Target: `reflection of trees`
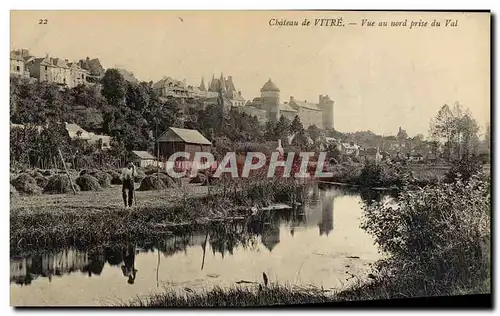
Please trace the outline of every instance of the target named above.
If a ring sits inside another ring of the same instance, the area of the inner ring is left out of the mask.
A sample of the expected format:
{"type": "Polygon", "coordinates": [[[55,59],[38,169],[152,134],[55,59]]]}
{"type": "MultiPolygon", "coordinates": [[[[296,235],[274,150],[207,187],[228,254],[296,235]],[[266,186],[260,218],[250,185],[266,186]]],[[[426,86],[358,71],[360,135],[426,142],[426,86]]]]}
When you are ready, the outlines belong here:
{"type": "Polygon", "coordinates": [[[322,215],[320,223],[318,224],[320,235],[324,235],[325,233],[328,237],[328,235],[333,229],[333,223],[334,201],[334,196],[329,196],[325,195],[322,202],[322,215]]]}
{"type": "Polygon", "coordinates": [[[224,257],[226,252],[232,255],[234,251],[234,249],[240,246],[246,248],[251,245],[254,237],[248,227],[248,225],[244,225],[244,223],[238,222],[234,222],[230,223],[213,223],[209,229],[209,242],[214,254],[218,252],[224,257]]]}
{"type": "Polygon", "coordinates": [[[375,202],[380,202],[383,196],[381,191],[377,190],[365,189],[363,189],[359,191],[359,193],[363,202],[368,205],[370,205],[374,203],[375,202]]]}
{"type": "MultiPolygon", "coordinates": [[[[224,256],[228,254],[232,255],[237,247],[254,249],[259,239],[271,251],[280,241],[280,225],[293,226],[303,225],[305,215],[299,210],[265,212],[246,221],[220,222],[215,222],[205,226],[182,231],[161,240],[147,240],[136,244],[141,251],[146,252],[159,250],[164,256],[168,257],[180,252],[186,252],[188,247],[197,246],[203,247],[205,245],[214,253],[220,253],[224,256]]],[[[113,246],[98,247],[85,251],[68,249],[55,253],[50,253],[11,260],[11,281],[20,284],[29,284],[39,276],[51,278],[55,275],[64,275],[77,270],[89,275],[101,275],[106,263],[114,267],[123,265],[125,243],[113,246]]],[[[204,259],[200,258],[200,265],[204,259]]]]}
{"type": "Polygon", "coordinates": [[[102,272],[106,261],[105,252],[102,248],[98,248],[88,253],[89,263],[85,266],[82,268],[82,272],[87,272],[89,277],[93,275],[100,275],[102,272]]]}

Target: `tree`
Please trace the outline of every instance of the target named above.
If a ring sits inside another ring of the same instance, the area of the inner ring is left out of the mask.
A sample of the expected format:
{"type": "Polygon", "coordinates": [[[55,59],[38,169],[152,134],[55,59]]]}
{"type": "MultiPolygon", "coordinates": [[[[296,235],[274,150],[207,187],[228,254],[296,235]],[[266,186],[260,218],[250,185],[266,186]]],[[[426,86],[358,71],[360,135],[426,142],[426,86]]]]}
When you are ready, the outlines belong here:
{"type": "Polygon", "coordinates": [[[290,128],[291,122],[285,117],[283,116],[282,115],[275,126],[275,135],[279,138],[285,138],[289,136],[290,132],[290,128]]]}
{"type": "Polygon", "coordinates": [[[308,126],[307,133],[312,140],[317,141],[320,137],[322,134],[321,130],[315,125],[308,126]]]}
{"type": "Polygon", "coordinates": [[[290,132],[293,134],[295,134],[304,130],[304,128],[302,124],[298,115],[297,115],[292,122],[290,128],[290,132]]]}
{"type": "Polygon", "coordinates": [[[124,105],[125,101],[125,97],[127,93],[127,85],[125,80],[120,72],[116,69],[107,69],[102,80],[102,93],[108,102],[110,104],[115,106],[124,105]]]}
{"type": "Polygon", "coordinates": [[[455,103],[454,107],[451,109],[445,104],[439,111],[436,117],[431,122],[430,134],[437,140],[443,140],[445,145],[445,157],[449,160],[453,158],[460,159],[464,156],[468,156],[472,155],[477,147],[478,141],[477,134],[479,130],[479,127],[476,120],[472,116],[468,109],[464,110],[459,103],[455,103]]]}

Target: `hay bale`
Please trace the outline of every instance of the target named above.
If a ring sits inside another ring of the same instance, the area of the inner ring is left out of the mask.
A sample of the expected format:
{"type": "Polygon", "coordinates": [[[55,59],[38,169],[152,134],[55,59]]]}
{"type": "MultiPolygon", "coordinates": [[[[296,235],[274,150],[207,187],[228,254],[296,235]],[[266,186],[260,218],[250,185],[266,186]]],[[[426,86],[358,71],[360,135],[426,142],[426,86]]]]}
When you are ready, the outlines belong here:
{"type": "Polygon", "coordinates": [[[200,184],[205,183],[206,179],[207,178],[205,174],[199,173],[189,181],[189,183],[194,184],[200,184]]]}
{"type": "Polygon", "coordinates": [[[94,177],[88,174],[83,174],[85,175],[82,175],[76,179],[76,183],[80,188],[83,191],[100,191],[101,187],[98,180],[94,177]]]}
{"type": "Polygon", "coordinates": [[[80,171],[79,176],[82,176],[87,174],[88,175],[94,176],[94,178],[96,174],[102,171],[100,171],[100,170],[92,168],[88,169],[84,169],[80,171]]]}
{"type": "Polygon", "coordinates": [[[122,180],[120,178],[120,173],[116,171],[112,170],[107,170],[106,173],[111,176],[110,181],[110,183],[114,185],[118,185],[122,184],[122,180]]]}
{"type": "MultiPolygon", "coordinates": [[[[46,194],[63,194],[73,192],[71,186],[70,182],[67,176],[67,175],[60,174],[56,174],[49,178],[47,183],[44,188],[43,193],[46,194]]],[[[76,191],[79,191],[80,188],[77,184],[73,183],[76,191]]]]}
{"type": "MultiPolygon", "coordinates": [[[[166,187],[170,188],[175,187],[179,187],[180,185],[180,179],[175,179],[164,173],[158,173],[160,180],[162,180],[166,187]]],[[[153,175],[156,176],[156,174],[153,175]]]]}
{"type": "Polygon", "coordinates": [[[99,171],[101,172],[97,172],[94,176],[98,181],[101,188],[107,188],[111,186],[112,175],[111,177],[107,172],[99,171]]]}
{"type": "Polygon", "coordinates": [[[15,188],[19,193],[27,195],[37,195],[41,193],[41,189],[37,184],[36,180],[33,177],[26,173],[22,173],[24,174],[19,175],[12,183],[15,188]]]}
{"type": "Polygon", "coordinates": [[[146,174],[141,170],[137,170],[136,168],[137,175],[138,176],[134,177],[134,182],[138,183],[142,181],[146,176],[146,174]]]}
{"type": "Polygon", "coordinates": [[[144,178],[140,183],[140,188],[139,186],[138,191],[161,190],[166,188],[166,184],[165,183],[161,178],[162,177],[159,178],[155,175],[149,175],[145,177],[144,178]]]}
{"type": "Polygon", "coordinates": [[[47,184],[48,183],[48,179],[46,177],[42,176],[37,176],[36,178],[35,176],[35,180],[37,184],[37,185],[43,189],[47,184]]]}
{"type": "Polygon", "coordinates": [[[43,176],[49,177],[53,175],[51,174],[53,174],[51,170],[44,170],[41,172],[43,176]]]}
{"type": "Polygon", "coordinates": [[[19,194],[15,187],[11,184],[10,187],[10,196],[18,196],[19,194]]]}

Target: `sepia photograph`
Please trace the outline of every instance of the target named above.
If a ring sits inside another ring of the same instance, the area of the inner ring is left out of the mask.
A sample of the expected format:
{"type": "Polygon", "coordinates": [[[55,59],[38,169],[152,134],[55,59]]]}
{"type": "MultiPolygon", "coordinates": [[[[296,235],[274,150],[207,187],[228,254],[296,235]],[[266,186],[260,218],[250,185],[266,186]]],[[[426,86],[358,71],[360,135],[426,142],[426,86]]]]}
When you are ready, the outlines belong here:
{"type": "Polygon", "coordinates": [[[491,257],[491,11],[316,11],[312,10],[252,11],[71,11],[11,10],[10,15],[10,218],[10,305],[14,307],[237,307],[370,305],[408,305],[416,298],[420,305],[475,306],[492,304],[491,257]]]}

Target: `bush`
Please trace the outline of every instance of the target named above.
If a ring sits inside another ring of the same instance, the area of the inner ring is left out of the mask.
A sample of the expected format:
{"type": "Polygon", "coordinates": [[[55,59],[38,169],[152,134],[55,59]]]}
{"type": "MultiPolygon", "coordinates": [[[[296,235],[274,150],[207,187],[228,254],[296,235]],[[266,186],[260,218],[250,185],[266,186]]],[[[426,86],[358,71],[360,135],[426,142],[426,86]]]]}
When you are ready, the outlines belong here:
{"type": "Polygon", "coordinates": [[[94,177],[88,174],[84,174],[76,179],[76,183],[80,188],[83,191],[97,191],[101,190],[101,188],[99,184],[99,181],[94,177]]]}
{"type": "Polygon", "coordinates": [[[445,175],[445,182],[450,183],[454,182],[459,178],[466,182],[474,175],[478,173],[482,168],[481,164],[479,159],[473,158],[467,158],[460,160],[453,163],[449,171],[445,175]]]}
{"type": "Polygon", "coordinates": [[[140,188],[139,186],[138,191],[160,190],[166,188],[165,182],[160,178],[159,178],[155,175],[149,175],[145,177],[144,177],[140,183],[140,188]]]}
{"type": "Polygon", "coordinates": [[[460,181],[450,184],[442,184],[438,186],[429,186],[417,191],[404,190],[396,200],[397,204],[380,202],[365,206],[365,210],[362,227],[373,235],[381,250],[387,253],[391,256],[377,263],[377,268],[381,277],[387,277],[393,280],[411,280],[412,296],[422,296],[451,293],[457,288],[474,288],[490,278],[490,252],[489,248],[491,207],[490,202],[490,184],[473,176],[467,183],[460,181]]]}
{"type": "MultiPolygon", "coordinates": [[[[44,194],[63,194],[73,192],[71,186],[69,179],[68,179],[67,175],[61,174],[56,174],[48,179],[48,181],[43,191],[44,194]]],[[[77,184],[73,183],[75,190],[77,191],[80,189],[77,184]]]]}
{"type": "Polygon", "coordinates": [[[41,193],[41,189],[37,184],[36,180],[28,174],[26,173],[22,173],[24,174],[19,175],[12,183],[15,188],[19,193],[27,195],[37,195],[41,193]]]}
{"type": "Polygon", "coordinates": [[[98,171],[94,176],[98,181],[100,186],[103,188],[106,188],[110,187],[112,178],[113,177],[106,172],[98,171]]]}
{"type": "Polygon", "coordinates": [[[368,187],[372,187],[383,186],[382,177],[383,170],[381,166],[375,162],[367,161],[364,165],[362,169],[360,175],[358,179],[358,184],[368,187]]]}

